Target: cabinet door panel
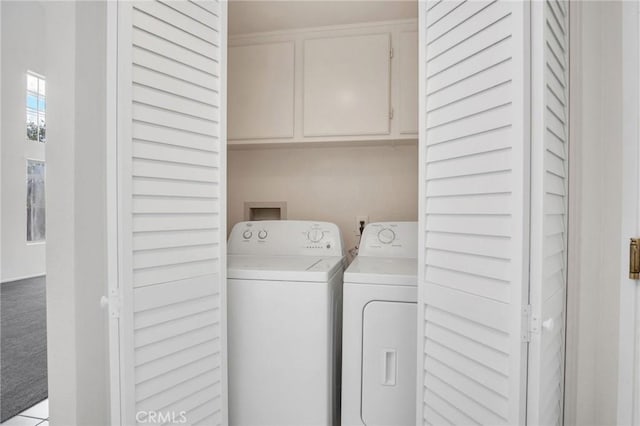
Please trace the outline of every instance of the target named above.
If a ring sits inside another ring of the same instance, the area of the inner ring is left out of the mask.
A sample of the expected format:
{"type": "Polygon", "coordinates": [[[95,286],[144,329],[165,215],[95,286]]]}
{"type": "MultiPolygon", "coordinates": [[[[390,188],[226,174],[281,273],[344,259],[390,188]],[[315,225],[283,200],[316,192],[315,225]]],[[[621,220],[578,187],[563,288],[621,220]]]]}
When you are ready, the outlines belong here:
{"type": "Polygon", "coordinates": [[[418,134],[418,31],[409,31],[400,33],[399,38],[399,75],[400,79],[399,88],[399,95],[400,95],[398,116],[399,124],[399,130],[401,134],[418,134]]]}
{"type": "Polygon", "coordinates": [[[229,47],[229,76],[228,80],[229,94],[228,107],[229,139],[247,139],[290,138],[294,135],[294,42],[264,44],[229,47]]]}
{"type": "Polygon", "coordinates": [[[389,134],[390,82],[390,35],[385,33],[368,35],[305,40],[304,48],[304,136],[334,136],[379,135],[389,134]]]}

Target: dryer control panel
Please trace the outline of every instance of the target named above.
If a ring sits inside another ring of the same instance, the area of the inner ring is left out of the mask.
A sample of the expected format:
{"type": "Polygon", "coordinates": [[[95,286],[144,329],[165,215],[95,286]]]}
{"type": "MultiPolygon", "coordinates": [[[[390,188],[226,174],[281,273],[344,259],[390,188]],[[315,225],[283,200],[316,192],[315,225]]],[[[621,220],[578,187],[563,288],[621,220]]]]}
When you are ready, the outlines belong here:
{"type": "Polygon", "coordinates": [[[304,255],[343,256],[344,252],[342,239],[339,229],[335,224],[326,222],[284,220],[286,221],[251,221],[238,223],[233,227],[228,240],[228,254],[267,255],[287,255],[291,256],[304,255]]]}
{"type": "Polygon", "coordinates": [[[369,223],[364,230],[360,244],[358,255],[363,256],[388,257],[417,258],[418,244],[418,222],[377,222],[375,223],[369,223]]]}

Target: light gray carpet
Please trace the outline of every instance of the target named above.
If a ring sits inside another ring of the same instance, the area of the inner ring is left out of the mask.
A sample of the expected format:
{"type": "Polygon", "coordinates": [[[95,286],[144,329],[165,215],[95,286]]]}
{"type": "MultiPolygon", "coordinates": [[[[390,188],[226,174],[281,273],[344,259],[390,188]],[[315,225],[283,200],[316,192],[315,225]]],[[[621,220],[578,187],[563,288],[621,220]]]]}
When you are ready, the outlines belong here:
{"type": "Polygon", "coordinates": [[[0,391],[0,421],[4,421],[32,406],[48,397],[47,378],[46,315],[45,277],[38,277],[13,282],[1,283],[0,290],[0,371],[1,376],[0,391]]]}

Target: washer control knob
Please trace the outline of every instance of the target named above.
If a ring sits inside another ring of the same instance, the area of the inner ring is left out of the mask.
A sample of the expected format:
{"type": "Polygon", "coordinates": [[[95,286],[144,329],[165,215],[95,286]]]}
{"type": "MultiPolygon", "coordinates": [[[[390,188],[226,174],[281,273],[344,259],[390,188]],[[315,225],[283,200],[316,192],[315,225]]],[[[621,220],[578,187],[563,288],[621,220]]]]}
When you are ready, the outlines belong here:
{"type": "Polygon", "coordinates": [[[392,230],[388,228],[385,228],[378,232],[378,239],[381,243],[385,244],[389,244],[393,242],[395,240],[396,236],[393,230],[392,230]]]}
{"type": "Polygon", "coordinates": [[[266,230],[262,230],[258,232],[258,238],[263,240],[267,238],[268,234],[266,230]]]}
{"type": "Polygon", "coordinates": [[[248,230],[245,230],[242,235],[244,239],[249,239],[251,238],[253,234],[252,231],[248,230]]]}
{"type": "Polygon", "coordinates": [[[311,242],[316,243],[322,240],[323,238],[323,233],[321,230],[317,229],[312,229],[312,230],[308,232],[307,237],[311,242]]]}

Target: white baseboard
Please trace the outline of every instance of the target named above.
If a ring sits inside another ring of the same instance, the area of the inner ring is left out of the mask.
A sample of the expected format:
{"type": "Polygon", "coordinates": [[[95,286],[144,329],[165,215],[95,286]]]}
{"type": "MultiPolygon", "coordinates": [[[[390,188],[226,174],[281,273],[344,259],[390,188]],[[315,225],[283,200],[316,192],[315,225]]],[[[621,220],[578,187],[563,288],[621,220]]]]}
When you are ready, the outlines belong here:
{"type": "Polygon", "coordinates": [[[17,277],[13,277],[6,279],[2,279],[2,284],[23,280],[27,279],[40,277],[45,276],[46,276],[46,273],[43,273],[39,274],[32,275],[17,277]]]}

